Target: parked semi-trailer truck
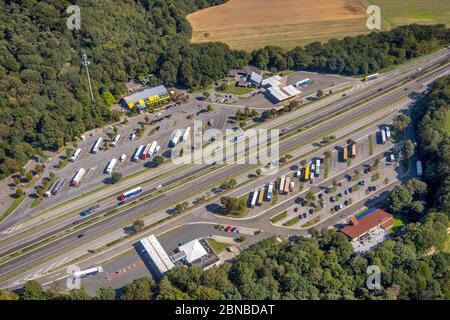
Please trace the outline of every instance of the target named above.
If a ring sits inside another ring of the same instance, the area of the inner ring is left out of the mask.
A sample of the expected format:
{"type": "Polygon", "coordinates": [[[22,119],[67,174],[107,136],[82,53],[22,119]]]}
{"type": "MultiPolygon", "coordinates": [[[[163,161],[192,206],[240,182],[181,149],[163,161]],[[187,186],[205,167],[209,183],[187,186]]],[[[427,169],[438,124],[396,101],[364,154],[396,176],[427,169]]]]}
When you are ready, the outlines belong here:
{"type": "Polygon", "coordinates": [[[307,166],[305,168],[304,180],[305,182],[309,180],[310,178],[310,168],[311,167],[307,166]]]}
{"type": "Polygon", "coordinates": [[[92,153],[96,154],[99,150],[103,141],[104,140],[100,137],[95,143],[92,149],[92,153]]]}
{"type": "Polygon", "coordinates": [[[56,181],[53,186],[51,190],[51,194],[54,195],[56,195],[57,194],[62,183],[62,180],[60,179],[56,181]]]}
{"type": "Polygon", "coordinates": [[[347,161],[348,157],[348,147],[347,145],[343,147],[343,160],[346,161],[347,161]]]}
{"type": "Polygon", "coordinates": [[[148,155],[149,155],[150,147],[151,149],[151,144],[149,144],[151,143],[147,144],[142,154],[141,153],[141,158],[142,160],[146,160],[148,155]]]}
{"type": "Polygon", "coordinates": [[[106,171],[106,175],[107,174],[113,173],[112,172],[117,162],[117,159],[115,158],[113,158],[109,163],[105,171],[106,171]]]}
{"type": "Polygon", "coordinates": [[[263,187],[264,188],[260,188],[259,193],[258,201],[258,205],[261,206],[263,202],[264,198],[265,188],[263,187]]]}
{"type": "Polygon", "coordinates": [[[266,197],[268,201],[271,201],[272,196],[273,192],[273,182],[269,183],[267,191],[267,193],[266,197]]]}
{"type": "Polygon", "coordinates": [[[148,152],[148,155],[149,157],[155,154],[157,147],[158,146],[157,141],[153,141],[148,152]]]}
{"type": "Polygon", "coordinates": [[[382,144],[385,144],[387,140],[386,135],[386,131],[382,128],[380,133],[381,135],[381,140],[382,144]]]}
{"type": "Polygon", "coordinates": [[[419,177],[423,175],[423,173],[422,162],[418,160],[416,163],[416,168],[417,174],[419,177]]]}
{"type": "Polygon", "coordinates": [[[285,177],[284,174],[281,178],[279,186],[279,192],[282,193],[284,192],[285,181],[285,177]]]}
{"type": "Polygon", "coordinates": [[[181,130],[177,129],[175,132],[175,134],[171,140],[171,147],[175,147],[178,143],[180,139],[182,134],[181,130]]]}
{"type": "Polygon", "coordinates": [[[103,272],[103,268],[101,266],[97,266],[97,267],[90,268],[85,270],[79,271],[74,272],[74,277],[79,278],[90,275],[93,275],[98,274],[103,272]]]}
{"type": "Polygon", "coordinates": [[[80,155],[81,151],[81,150],[79,147],[74,153],[70,159],[71,162],[75,162],[79,155],[80,155]]]}
{"type": "Polygon", "coordinates": [[[119,195],[117,199],[123,201],[121,200],[127,199],[136,195],[142,192],[142,188],[141,187],[137,187],[119,195]]]}
{"type": "Polygon", "coordinates": [[[351,156],[352,158],[356,158],[356,144],[352,144],[351,147],[351,156]]]}
{"type": "Polygon", "coordinates": [[[111,144],[112,147],[115,147],[117,144],[121,136],[120,135],[116,135],[111,144]]]}
{"type": "Polygon", "coordinates": [[[252,198],[250,203],[250,207],[253,208],[255,207],[258,197],[258,190],[255,190],[252,195],[252,198]]]}
{"type": "Polygon", "coordinates": [[[80,168],[77,172],[73,178],[71,182],[71,186],[73,187],[77,187],[81,179],[85,173],[85,169],[84,168],[80,168]]]}
{"type": "Polygon", "coordinates": [[[140,145],[136,150],[133,156],[133,160],[137,162],[140,157],[140,156],[144,150],[146,146],[140,145]]]}
{"type": "Polygon", "coordinates": [[[386,134],[386,138],[389,139],[391,137],[391,133],[390,128],[387,124],[385,127],[386,134]]]}
{"type": "Polygon", "coordinates": [[[378,73],[374,73],[376,74],[373,74],[366,76],[362,78],[362,81],[367,81],[375,79],[380,75],[378,73]]]}
{"type": "Polygon", "coordinates": [[[289,193],[291,184],[291,180],[289,176],[287,177],[286,177],[284,189],[284,193],[287,193],[285,194],[289,193]]]}

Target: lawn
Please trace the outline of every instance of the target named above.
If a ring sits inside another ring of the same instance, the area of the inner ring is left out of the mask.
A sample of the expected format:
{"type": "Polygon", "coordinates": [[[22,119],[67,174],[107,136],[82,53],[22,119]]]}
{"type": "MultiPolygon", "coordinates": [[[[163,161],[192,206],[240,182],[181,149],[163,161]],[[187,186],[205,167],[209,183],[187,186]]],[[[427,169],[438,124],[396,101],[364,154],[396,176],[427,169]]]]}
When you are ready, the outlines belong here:
{"type": "Polygon", "coordinates": [[[447,133],[449,133],[450,135],[450,112],[446,112],[446,121],[445,126],[446,124],[446,129],[447,133]]]}
{"type": "Polygon", "coordinates": [[[394,215],[394,223],[393,227],[389,229],[389,233],[393,235],[397,234],[400,230],[410,222],[409,217],[405,216],[407,215],[400,214],[402,215],[394,215]]]}
{"type": "Polygon", "coordinates": [[[292,226],[298,222],[300,220],[298,216],[297,216],[294,218],[289,220],[283,224],[283,226],[287,226],[288,227],[292,226]]]}
{"type": "Polygon", "coordinates": [[[272,223],[275,223],[282,220],[283,219],[287,216],[287,211],[285,211],[273,217],[271,220],[272,223]]]}
{"type": "Polygon", "coordinates": [[[234,85],[227,85],[223,91],[219,91],[222,93],[229,94],[240,95],[247,94],[253,91],[253,89],[251,88],[237,87],[234,85]]]}
{"type": "Polygon", "coordinates": [[[207,240],[209,245],[211,246],[211,247],[217,254],[225,250],[232,245],[222,242],[220,242],[210,238],[210,239],[207,240]]]}
{"type": "Polygon", "coordinates": [[[313,219],[302,225],[302,228],[306,228],[314,225],[320,222],[321,218],[322,217],[318,216],[313,219]]]}

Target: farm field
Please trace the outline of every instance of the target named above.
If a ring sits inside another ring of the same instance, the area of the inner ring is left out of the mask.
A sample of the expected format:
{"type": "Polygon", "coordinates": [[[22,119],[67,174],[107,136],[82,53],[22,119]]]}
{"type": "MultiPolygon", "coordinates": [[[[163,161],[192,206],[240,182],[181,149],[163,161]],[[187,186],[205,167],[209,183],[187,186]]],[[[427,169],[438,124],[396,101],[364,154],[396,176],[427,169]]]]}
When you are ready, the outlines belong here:
{"type": "Polygon", "coordinates": [[[388,23],[386,27],[390,28],[402,25],[415,23],[422,24],[432,24],[443,23],[449,25],[450,23],[450,1],[446,0],[369,0],[370,4],[380,5],[382,17],[382,23],[388,23]]]}
{"type": "Polygon", "coordinates": [[[249,51],[269,45],[276,45],[286,48],[292,48],[299,45],[304,45],[314,41],[326,41],[332,38],[341,38],[370,32],[366,27],[366,10],[363,1],[355,0],[318,0],[314,1],[300,0],[230,0],[224,4],[206,9],[191,14],[186,17],[193,27],[193,35],[192,42],[197,43],[215,41],[227,43],[230,47],[249,51]]]}

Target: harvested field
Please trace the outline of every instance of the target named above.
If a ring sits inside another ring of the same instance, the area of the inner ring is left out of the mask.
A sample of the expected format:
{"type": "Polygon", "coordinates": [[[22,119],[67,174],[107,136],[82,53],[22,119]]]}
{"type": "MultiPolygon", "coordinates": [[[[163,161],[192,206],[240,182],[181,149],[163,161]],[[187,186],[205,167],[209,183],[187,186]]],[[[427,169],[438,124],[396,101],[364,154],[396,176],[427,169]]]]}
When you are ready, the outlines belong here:
{"type": "Polygon", "coordinates": [[[332,38],[340,38],[369,32],[366,26],[366,10],[362,1],[356,0],[317,0],[313,1],[299,0],[231,0],[226,3],[218,6],[205,9],[191,14],[187,17],[194,30],[192,39],[194,43],[214,41],[226,42],[230,47],[249,51],[269,45],[276,45],[286,48],[290,48],[316,41],[324,42],[332,38]]]}

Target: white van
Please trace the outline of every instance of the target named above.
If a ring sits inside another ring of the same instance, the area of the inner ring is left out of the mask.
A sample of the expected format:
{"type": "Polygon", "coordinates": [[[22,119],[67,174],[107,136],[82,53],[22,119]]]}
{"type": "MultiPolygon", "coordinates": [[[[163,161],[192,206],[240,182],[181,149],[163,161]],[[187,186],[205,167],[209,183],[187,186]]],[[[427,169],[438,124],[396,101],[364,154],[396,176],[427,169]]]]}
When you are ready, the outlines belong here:
{"type": "Polygon", "coordinates": [[[122,162],[125,161],[127,156],[125,155],[127,154],[122,154],[120,158],[121,163],[122,162]]]}

